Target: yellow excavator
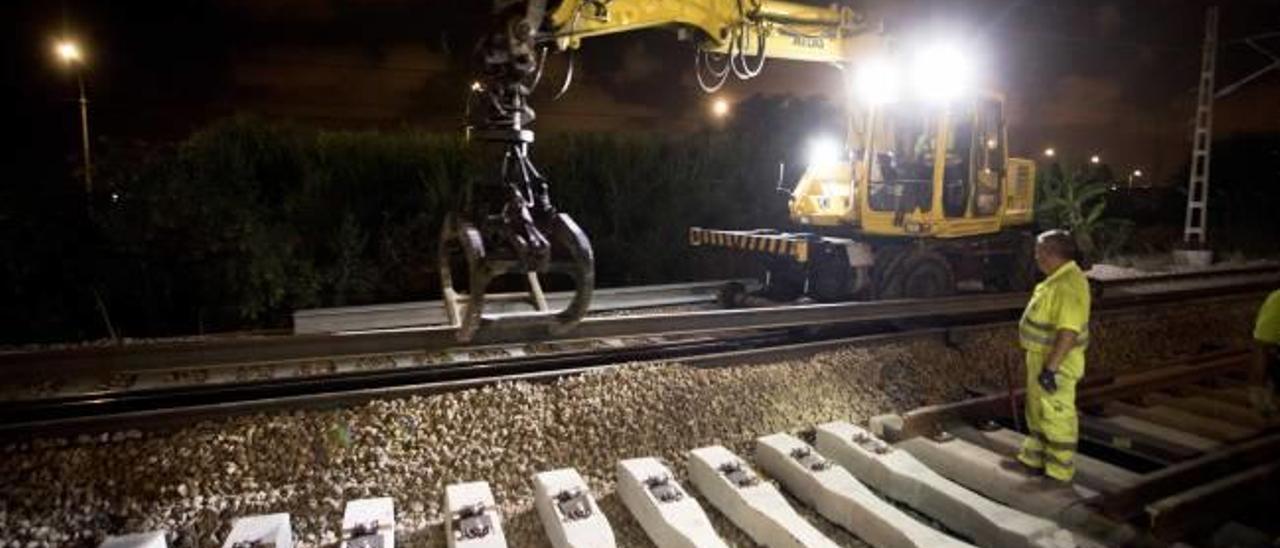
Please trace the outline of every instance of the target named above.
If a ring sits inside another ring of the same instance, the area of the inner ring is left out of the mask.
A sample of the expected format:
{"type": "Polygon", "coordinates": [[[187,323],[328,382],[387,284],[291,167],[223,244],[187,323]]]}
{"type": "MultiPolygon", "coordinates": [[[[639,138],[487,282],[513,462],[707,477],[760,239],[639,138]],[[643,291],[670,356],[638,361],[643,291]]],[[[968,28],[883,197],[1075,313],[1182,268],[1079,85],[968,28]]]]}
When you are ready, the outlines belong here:
{"type": "Polygon", "coordinates": [[[588,237],[569,216],[552,205],[549,182],[536,170],[529,153],[534,140],[530,96],[541,79],[549,52],[577,51],[585,38],[664,27],[693,44],[693,68],[702,91],[715,92],[732,76],[747,80],[761,73],[770,59],[824,63],[844,72],[851,91],[847,107],[848,131],[843,141],[813,142],[810,162],[790,192],[791,218],[808,231],[689,229],[694,246],[718,246],[757,253],[768,261],[767,290],[776,297],[810,296],[824,301],[860,297],[926,296],[951,292],[957,279],[969,279],[974,268],[989,270],[1013,266],[1030,250],[1027,236],[1015,228],[1030,223],[1035,181],[1032,162],[1007,158],[1003,102],[999,96],[967,91],[962,61],[951,48],[926,48],[909,60],[875,24],[853,8],[768,0],[494,0],[494,27],[476,48],[479,73],[468,101],[468,139],[488,145],[495,173],[465,190],[462,205],[444,221],[438,251],[444,304],[461,341],[470,341],[486,327],[502,323],[553,335],[570,330],[588,311],[594,284],[594,258],[588,237]],[[560,276],[572,280],[576,291],[566,307],[551,311],[542,290],[544,278],[560,276]],[[530,313],[484,314],[486,301],[524,300],[534,308],[530,313]],[[514,293],[488,294],[490,283],[501,277],[516,278],[528,289],[514,293]],[[909,67],[920,96],[909,100],[896,97],[909,67]],[[454,271],[466,270],[465,287],[456,287],[454,271]]]}
{"type": "Polygon", "coordinates": [[[805,296],[821,301],[936,297],[951,294],[964,285],[979,289],[1026,290],[1032,282],[1031,239],[1035,191],[1035,165],[1031,160],[1009,158],[1002,98],[996,94],[971,92],[941,101],[922,99],[873,104],[865,121],[850,130],[848,148],[819,140],[810,144],[809,165],[788,193],[790,219],[806,231],[689,229],[692,246],[731,248],[760,255],[766,264],[765,296],[778,301],[805,296]]]}

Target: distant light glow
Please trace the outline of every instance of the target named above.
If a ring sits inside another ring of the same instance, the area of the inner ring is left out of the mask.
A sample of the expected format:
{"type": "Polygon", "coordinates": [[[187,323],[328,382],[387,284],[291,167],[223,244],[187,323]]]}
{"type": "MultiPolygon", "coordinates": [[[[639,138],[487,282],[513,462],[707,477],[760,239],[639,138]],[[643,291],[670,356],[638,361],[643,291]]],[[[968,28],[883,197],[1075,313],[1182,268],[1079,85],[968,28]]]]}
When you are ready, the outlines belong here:
{"type": "Polygon", "coordinates": [[[1046,148],[1043,153],[1045,157],[1049,157],[1051,158],[1055,156],[1056,152],[1054,148],[1050,147],[1051,148],[1046,148]]]}
{"type": "Polygon", "coordinates": [[[955,44],[935,44],[918,51],[914,57],[912,66],[913,84],[917,95],[928,102],[944,103],[957,99],[970,91],[974,82],[974,67],[972,61],[955,44]]]}
{"type": "Polygon", "coordinates": [[[841,146],[838,141],[830,137],[824,136],[811,140],[808,147],[808,167],[812,169],[816,168],[819,169],[830,167],[840,162],[841,158],[841,146]]]}
{"type": "Polygon", "coordinates": [[[1141,169],[1137,169],[1133,170],[1132,175],[1134,177],[1142,177],[1143,173],[1141,169]]]}
{"type": "Polygon", "coordinates": [[[1094,154],[1090,158],[1090,163],[1095,164],[1099,164],[1101,160],[1099,155],[1094,154]]]}
{"type": "Polygon", "coordinates": [[[730,110],[730,104],[725,98],[718,98],[713,101],[711,111],[712,109],[712,114],[718,118],[722,118],[728,115],[730,110]]]}
{"type": "Polygon", "coordinates": [[[852,90],[858,99],[872,105],[881,105],[891,103],[898,100],[900,91],[900,74],[896,67],[884,58],[873,58],[855,68],[852,78],[852,90]]]}
{"type": "Polygon", "coordinates": [[[482,83],[478,81],[474,81],[469,88],[474,92],[479,92],[483,91],[484,87],[482,83]]]}
{"type": "Polygon", "coordinates": [[[55,52],[62,61],[68,63],[77,62],[82,59],[82,54],[78,45],[74,42],[65,40],[57,43],[55,47],[55,52]]]}

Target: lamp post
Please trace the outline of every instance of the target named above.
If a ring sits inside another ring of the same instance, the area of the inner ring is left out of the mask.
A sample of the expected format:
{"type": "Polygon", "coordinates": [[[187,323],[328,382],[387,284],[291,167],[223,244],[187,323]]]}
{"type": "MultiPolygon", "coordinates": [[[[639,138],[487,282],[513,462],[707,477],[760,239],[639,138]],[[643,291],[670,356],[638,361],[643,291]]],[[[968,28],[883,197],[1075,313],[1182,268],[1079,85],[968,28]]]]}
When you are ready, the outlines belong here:
{"type": "Polygon", "coordinates": [[[1144,172],[1140,169],[1135,169],[1130,172],[1128,179],[1128,186],[1131,190],[1133,188],[1134,180],[1142,177],[1144,172]]]}
{"type": "Polygon", "coordinates": [[[1044,149],[1043,155],[1048,158],[1052,158],[1055,157],[1056,153],[1055,149],[1051,147],[1044,149]]]}
{"type": "Polygon", "coordinates": [[[74,41],[64,40],[57,43],[55,51],[60,60],[66,65],[74,67],[78,87],[81,124],[81,132],[83,152],[85,189],[87,195],[92,194],[92,164],[91,160],[87,108],[87,100],[83,76],[83,58],[80,48],[74,41]]]}

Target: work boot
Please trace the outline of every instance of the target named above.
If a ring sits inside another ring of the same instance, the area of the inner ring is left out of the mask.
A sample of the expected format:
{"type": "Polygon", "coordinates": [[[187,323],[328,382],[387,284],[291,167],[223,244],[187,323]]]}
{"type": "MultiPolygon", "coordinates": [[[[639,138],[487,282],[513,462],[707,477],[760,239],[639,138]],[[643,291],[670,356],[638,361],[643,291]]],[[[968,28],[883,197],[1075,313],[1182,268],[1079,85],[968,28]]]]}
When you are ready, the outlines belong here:
{"type": "Polygon", "coordinates": [[[1000,461],[999,465],[1001,469],[1014,473],[1021,476],[1031,478],[1046,477],[1043,468],[1038,468],[1030,466],[1015,458],[1005,458],[1000,461]]]}

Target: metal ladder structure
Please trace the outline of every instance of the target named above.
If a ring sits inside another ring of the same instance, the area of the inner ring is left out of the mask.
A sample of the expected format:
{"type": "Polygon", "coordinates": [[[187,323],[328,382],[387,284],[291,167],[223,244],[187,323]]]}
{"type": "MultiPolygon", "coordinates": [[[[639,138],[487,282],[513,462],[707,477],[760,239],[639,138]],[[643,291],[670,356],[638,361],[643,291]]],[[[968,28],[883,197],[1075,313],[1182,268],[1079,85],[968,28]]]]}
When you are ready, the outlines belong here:
{"type": "Polygon", "coordinates": [[[1212,6],[1207,9],[1205,38],[1202,54],[1202,66],[1200,75],[1188,188],[1188,197],[1184,229],[1184,243],[1200,247],[1204,246],[1207,238],[1207,210],[1212,134],[1212,114],[1215,95],[1215,78],[1218,22],[1218,6],[1212,6]]]}
{"type": "Polygon", "coordinates": [[[1210,156],[1212,140],[1212,122],[1213,102],[1234,92],[1250,82],[1274,70],[1280,70],[1280,55],[1263,46],[1259,40],[1280,37],[1280,32],[1269,32],[1229,41],[1228,43],[1242,42],[1269,61],[1266,65],[1228,85],[1215,90],[1216,55],[1218,44],[1218,6],[1210,6],[1206,14],[1206,31],[1202,54],[1202,65],[1200,77],[1188,186],[1188,198],[1184,231],[1184,243],[1202,249],[1207,243],[1207,222],[1210,172],[1210,156]]]}

